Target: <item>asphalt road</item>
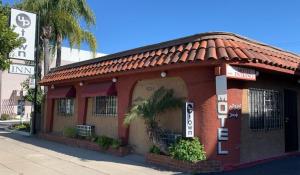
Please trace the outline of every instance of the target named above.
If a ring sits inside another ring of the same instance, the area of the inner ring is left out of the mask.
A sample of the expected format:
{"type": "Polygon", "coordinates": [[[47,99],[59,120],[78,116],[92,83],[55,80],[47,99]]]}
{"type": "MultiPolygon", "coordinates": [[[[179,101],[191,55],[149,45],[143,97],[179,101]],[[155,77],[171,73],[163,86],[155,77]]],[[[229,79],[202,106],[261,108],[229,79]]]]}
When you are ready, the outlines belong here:
{"type": "Polygon", "coordinates": [[[294,157],[283,158],[285,159],[276,160],[266,163],[247,168],[228,172],[216,173],[212,173],[208,175],[300,175],[300,156],[292,156],[294,157]]]}

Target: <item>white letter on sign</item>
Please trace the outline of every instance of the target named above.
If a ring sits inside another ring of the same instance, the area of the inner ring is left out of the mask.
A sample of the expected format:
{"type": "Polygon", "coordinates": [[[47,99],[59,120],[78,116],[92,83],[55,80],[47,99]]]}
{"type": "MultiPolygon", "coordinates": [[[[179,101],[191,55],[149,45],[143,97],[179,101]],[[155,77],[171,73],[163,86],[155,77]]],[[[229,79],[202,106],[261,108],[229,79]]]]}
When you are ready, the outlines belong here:
{"type": "Polygon", "coordinates": [[[228,110],[227,102],[218,102],[217,106],[218,104],[218,111],[216,111],[220,114],[227,114],[228,112],[227,108],[228,110]]]}
{"type": "Polygon", "coordinates": [[[229,153],[228,152],[227,150],[222,150],[222,142],[218,142],[218,154],[224,155],[229,153]]]}
{"type": "Polygon", "coordinates": [[[228,128],[218,128],[218,140],[220,141],[224,141],[228,140],[228,128]]]}

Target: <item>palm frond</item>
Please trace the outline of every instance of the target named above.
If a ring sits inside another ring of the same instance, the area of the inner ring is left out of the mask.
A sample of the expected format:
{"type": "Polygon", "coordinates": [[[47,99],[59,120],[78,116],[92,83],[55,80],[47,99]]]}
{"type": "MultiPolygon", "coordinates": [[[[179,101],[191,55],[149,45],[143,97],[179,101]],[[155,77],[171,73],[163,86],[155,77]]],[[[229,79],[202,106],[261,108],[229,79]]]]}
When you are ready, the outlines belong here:
{"type": "Polygon", "coordinates": [[[133,108],[131,108],[130,112],[126,114],[124,122],[125,125],[129,125],[132,121],[142,115],[143,115],[140,110],[138,105],[134,106],[133,108]]]}
{"type": "Polygon", "coordinates": [[[183,99],[175,97],[174,96],[174,91],[171,89],[166,89],[163,87],[161,87],[153,93],[153,95],[148,99],[139,104],[133,106],[129,112],[126,115],[124,123],[128,125],[131,121],[138,117],[141,117],[150,122],[155,121],[155,117],[159,114],[164,112],[168,109],[176,108],[181,107],[183,103],[183,99]]]}
{"type": "Polygon", "coordinates": [[[41,27],[47,26],[53,28],[52,33],[50,38],[51,42],[55,45],[59,43],[60,46],[61,40],[59,42],[56,37],[61,35],[63,40],[68,40],[71,48],[77,46],[79,50],[81,45],[84,41],[89,45],[95,57],[97,45],[96,39],[94,35],[90,32],[84,29],[81,24],[85,24],[88,28],[93,25],[95,25],[95,16],[91,9],[87,4],[86,0],[23,0],[15,5],[18,8],[29,11],[37,13],[40,15],[40,23],[41,27]]]}

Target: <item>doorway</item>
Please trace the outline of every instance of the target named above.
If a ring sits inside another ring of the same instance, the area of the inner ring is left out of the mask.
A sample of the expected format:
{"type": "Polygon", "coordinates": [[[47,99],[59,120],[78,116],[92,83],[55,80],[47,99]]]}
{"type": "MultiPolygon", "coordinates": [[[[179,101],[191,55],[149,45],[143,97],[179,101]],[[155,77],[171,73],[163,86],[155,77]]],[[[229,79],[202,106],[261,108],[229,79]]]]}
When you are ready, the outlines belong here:
{"type": "Polygon", "coordinates": [[[290,152],[299,150],[298,149],[298,135],[297,116],[297,105],[298,107],[297,100],[297,92],[292,90],[286,90],[288,89],[284,90],[284,112],[285,132],[285,152],[290,152]]]}

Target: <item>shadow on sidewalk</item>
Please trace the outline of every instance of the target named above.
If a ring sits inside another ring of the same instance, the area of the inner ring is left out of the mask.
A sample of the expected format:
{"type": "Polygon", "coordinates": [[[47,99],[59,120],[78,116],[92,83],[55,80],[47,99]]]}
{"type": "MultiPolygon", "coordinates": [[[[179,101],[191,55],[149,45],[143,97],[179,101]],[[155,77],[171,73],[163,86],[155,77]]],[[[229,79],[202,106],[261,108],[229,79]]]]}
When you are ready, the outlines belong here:
{"type": "MultiPolygon", "coordinates": [[[[76,147],[72,147],[67,145],[62,144],[41,139],[38,138],[34,136],[27,137],[11,133],[7,133],[3,132],[4,133],[0,133],[0,137],[1,136],[15,140],[21,142],[50,150],[56,152],[67,155],[79,158],[82,161],[86,161],[90,160],[95,161],[102,161],[115,163],[122,164],[134,165],[137,166],[146,167],[161,171],[167,171],[166,169],[146,163],[143,156],[132,154],[123,157],[119,157],[94,151],[84,149],[76,147]]],[[[186,173],[177,172],[172,173],[176,175],[182,175],[186,173]]]]}

